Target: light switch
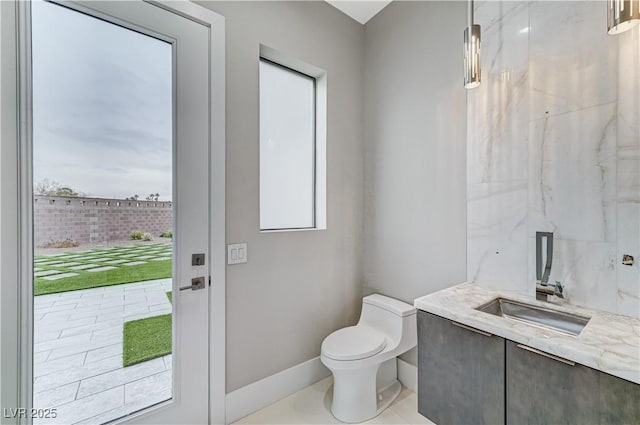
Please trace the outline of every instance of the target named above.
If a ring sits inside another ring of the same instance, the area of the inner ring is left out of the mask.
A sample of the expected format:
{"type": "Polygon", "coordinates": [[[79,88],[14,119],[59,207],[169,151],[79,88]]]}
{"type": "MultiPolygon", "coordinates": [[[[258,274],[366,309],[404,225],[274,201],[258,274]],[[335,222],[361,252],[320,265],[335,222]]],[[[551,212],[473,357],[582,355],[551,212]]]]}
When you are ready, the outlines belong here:
{"type": "Polygon", "coordinates": [[[236,264],[247,263],[248,258],[247,247],[247,243],[242,243],[238,244],[228,244],[228,264],[231,265],[236,264]]]}

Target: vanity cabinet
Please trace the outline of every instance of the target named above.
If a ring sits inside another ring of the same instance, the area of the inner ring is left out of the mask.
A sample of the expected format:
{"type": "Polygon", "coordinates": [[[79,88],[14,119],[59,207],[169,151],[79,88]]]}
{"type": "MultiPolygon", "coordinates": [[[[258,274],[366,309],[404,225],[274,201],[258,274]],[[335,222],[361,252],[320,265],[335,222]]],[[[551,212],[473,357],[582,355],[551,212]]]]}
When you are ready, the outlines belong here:
{"type": "Polygon", "coordinates": [[[505,368],[505,344],[504,339],[422,311],[418,311],[417,321],[418,329],[418,410],[424,416],[439,425],[456,424],[504,424],[505,394],[504,390],[505,368]]]}
{"type": "Polygon", "coordinates": [[[506,411],[508,424],[625,424],[640,423],[640,385],[604,373],[590,368],[511,341],[506,341],[506,383],[507,397],[506,411]]]}
{"type": "Polygon", "coordinates": [[[592,424],[640,424],[640,385],[544,352],[420,310],[418,314],[418,412],[438,425],[476,424],[541,425],[556,424],[575,425],[592,424]]]}

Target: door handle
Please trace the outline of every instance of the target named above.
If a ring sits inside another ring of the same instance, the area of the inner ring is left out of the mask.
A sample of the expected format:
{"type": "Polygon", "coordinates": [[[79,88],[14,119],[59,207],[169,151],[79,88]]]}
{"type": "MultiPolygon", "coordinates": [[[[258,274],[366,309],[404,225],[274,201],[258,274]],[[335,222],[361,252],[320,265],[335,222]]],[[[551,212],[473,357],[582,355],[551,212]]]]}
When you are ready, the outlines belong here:
{"type": "Polygon", "coordinates": [[[189,290],[197,290],[204,289],[205,287],[205,276],[201,277],[192,278],[191,283],[191,285],[185,286],[179,288],[180,291],[189,290]]]}

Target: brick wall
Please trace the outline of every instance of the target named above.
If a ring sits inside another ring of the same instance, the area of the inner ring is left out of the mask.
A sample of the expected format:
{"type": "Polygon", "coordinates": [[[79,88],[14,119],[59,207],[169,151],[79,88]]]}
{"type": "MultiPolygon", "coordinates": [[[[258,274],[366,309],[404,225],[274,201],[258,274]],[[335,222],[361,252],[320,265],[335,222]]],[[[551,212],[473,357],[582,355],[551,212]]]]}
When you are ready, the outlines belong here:
{"type": "Polygon", "coordinates": [[[34,242],[36,247],[41,247],[52,241],[63,241],[67,239],[71,239],[81,243],[102,242],[121,239],[129,239],[132,231],[137,230],[150,233],[155,237],[172,228],[172,203],[159,201],[131,201],[115,199],[67,197],[34,196],[34,242]]]}

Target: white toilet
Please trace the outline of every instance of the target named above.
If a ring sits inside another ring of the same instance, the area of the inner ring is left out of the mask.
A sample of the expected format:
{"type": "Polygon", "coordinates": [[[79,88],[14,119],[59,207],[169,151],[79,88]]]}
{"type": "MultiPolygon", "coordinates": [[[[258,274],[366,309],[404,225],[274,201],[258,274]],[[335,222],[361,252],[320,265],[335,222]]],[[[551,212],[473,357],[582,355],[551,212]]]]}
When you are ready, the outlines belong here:
{"type": "Polygon", "coordinates": [[[401,391],[401,385],[397,379],[397,370],[396,357],[414,347],[417,340],[416,311],[411,305],[382,295],[374,294],[364,298],[360,319],[357,325],[340,329],[326,337],[321,346],[321,360],[325,366],[331,370],[334,379],[333,390],[332,413],[340,421],[350,423],[363,422],[376,416],[388,407],[401,391]]]}

